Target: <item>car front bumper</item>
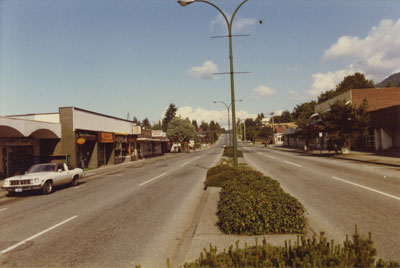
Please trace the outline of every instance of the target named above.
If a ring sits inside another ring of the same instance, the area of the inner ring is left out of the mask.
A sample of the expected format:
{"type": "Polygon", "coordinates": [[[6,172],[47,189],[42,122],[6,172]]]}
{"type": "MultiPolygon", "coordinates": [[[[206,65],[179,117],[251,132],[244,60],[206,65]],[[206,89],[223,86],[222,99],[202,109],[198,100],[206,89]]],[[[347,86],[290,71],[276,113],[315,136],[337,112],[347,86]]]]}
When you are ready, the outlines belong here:
{"type": "Polygon", "coordinates": [[[23,186],[2,186],[1,188],[8,191],[9,192],[20,192],[33,190],[37,190],[42,188],[42,186],[40,185],[25,185],[23,186]]]}

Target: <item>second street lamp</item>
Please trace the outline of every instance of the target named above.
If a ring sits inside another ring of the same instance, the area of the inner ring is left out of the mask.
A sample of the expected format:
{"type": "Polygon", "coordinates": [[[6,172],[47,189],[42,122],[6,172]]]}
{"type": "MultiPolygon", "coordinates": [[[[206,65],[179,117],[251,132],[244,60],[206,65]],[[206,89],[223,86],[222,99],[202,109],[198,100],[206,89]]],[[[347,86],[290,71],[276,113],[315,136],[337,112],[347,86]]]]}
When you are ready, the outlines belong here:
{"type": "MultiPolygon", "coordinates": [[[[234,72],[233,65],[232,32],[232,25],[237,12],[248,0],[243,0],[235,10],[230,20],[229,21],[227,17],[223,11],[215,4],[205,0],[178,0],[178,3],[182,6],[186,6],[195,2],[200,2],[208,4],[214,7],[220,12],[224,19],[226,23],[228,28],[229,46],[230,72],[231,92],[232,117],[232,122],[236,122],[235,104],[234,87],[234,72]]],[[[237,150],[237,140],[236,127],[236,123],[232,124],[233,139],[233,143],[234,167],[238,167],[237,150]]]]}
{"type": "MultiPolygon", "coordinates": [[[[219,101],[213,101],[214,104],[218,103],[218,102],[223,104],[227,108],[228,116],[228,128],[229,142],[229,146],[233,145],[232,144],[231,136],[230,119],[229,111],[232,104],[231,102],[228,106],[225,102],[221,101],[217,100],[219,101]]],[[[234,100],[236,101],[241,102],[244,100],[242,99],[238,99],[240,100],[234,100]]]]}

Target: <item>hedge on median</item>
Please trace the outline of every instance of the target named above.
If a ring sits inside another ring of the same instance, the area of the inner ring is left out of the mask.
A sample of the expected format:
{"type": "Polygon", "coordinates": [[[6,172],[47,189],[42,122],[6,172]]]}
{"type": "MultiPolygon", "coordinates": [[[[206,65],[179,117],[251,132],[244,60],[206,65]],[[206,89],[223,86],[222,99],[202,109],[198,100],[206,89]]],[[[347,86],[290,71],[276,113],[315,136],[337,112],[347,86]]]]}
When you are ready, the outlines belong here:
{"type": "Polygon", "coordinates": [[[207,175],[205,183],[205,189],[208,187],[222,187],[226,184],[225,183],[239,176],[246,168],[234,168],[229,165],[225,164],[220,164],[211,168],[207,171],[207,175]]]}
{"type": "Polygon", "coordinates": [[[253,170],[241,170],[238,175],[233,177],[223,185],[220,195],[217,214],[219,219],[218,225],[223,232],[227,234],[236,234],[255,235],[285,233],[303,233],[306,223],[305,208],[297,199],[284,192],[277,181],[265,176],[261,173],[253,170]]]}
{"type": "MultiPolygon", "coordinates": [[[[233,157],[233,147],[231,146],[226,146],[224,149],[223,156],[226,157],[233,157]]],[[[237,157],[243,157],[243,152],[241,150],[237,150],[237,157]]]]}

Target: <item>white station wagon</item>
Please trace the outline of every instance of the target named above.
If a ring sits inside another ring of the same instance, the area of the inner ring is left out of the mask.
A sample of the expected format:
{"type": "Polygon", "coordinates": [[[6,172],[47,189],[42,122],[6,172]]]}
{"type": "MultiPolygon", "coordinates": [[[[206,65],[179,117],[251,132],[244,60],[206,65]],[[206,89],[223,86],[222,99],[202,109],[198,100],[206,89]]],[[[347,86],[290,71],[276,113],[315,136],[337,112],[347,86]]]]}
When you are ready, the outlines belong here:
{"type": "Polygon", "coordinates": [[[2,188],[8,191],[9,195],[12,195],[12,193],[33,190],[40,190],[44,194],[48,194],[52,192],[54,186],[57,186],[69,184],[72,186],[75,186],[79,184],[79,179],[83,178],[84,174],[82,169],[78,168],[74,168],[70,165],[65,163],[46,163],[44,164],[38,164],[34,165],[23,175],[19,175],[8,178],[4,180],[2,188]]]}

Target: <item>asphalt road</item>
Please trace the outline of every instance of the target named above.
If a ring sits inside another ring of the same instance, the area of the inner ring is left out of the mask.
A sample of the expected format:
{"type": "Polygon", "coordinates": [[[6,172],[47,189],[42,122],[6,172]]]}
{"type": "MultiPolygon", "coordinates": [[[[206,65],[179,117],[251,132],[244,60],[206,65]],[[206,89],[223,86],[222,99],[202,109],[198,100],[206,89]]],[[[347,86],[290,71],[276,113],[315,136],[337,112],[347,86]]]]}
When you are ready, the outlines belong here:
{"type": "Polygon", "coordinates": [[[388,259],[400,261],[400,170],[396,168],[351,162],[337,159],[310,156],[300,153],[286,152],[258,147],[249,147],[239,147],[244,153],[245,160],[252,166],[267,175],[279,181],[283,189],[298,199],[306,208],[308,212],[309,224],[313,231],[317,234],[321,231],[325,231],[329,239],[335,239],[335,243],[343,241],[347,233],[350,238],[354,231],[356,223],[361,234],[368,236],[368,232],[371,231],[379,256],[388,259]]]}
{"type": "Polygon", "coordinates": [[[101,175],[82,183],[77,187],[60,189],[47,196],[31,194],[18,197],[11,202],[0,204],[0,267],[133,267],[139,264],[143,267],[166,267],[166,258],[173,258],[177,252],[185,232],[190,225],[202,194],[207,169],[215,165],[220,158],[222,151],[220,146],[215,148],[158,161],[145,162],[130,168],[123,168],[106,175],[101,175]]]}

